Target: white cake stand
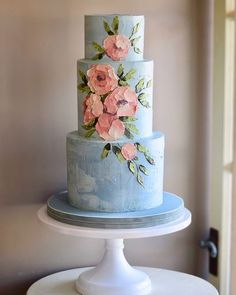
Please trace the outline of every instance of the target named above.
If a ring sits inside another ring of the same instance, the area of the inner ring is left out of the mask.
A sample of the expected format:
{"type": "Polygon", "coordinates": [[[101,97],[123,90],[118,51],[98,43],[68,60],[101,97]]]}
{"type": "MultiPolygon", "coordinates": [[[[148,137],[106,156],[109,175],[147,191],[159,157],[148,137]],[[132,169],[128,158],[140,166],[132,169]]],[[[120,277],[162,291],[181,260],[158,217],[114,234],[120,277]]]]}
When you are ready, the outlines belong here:
{"type": "Polygon", "coordinates": [[[106,240],[105,247],[105,253],[102,260],[96,267],[81,273],[79,277],[75,282],[75,287],[78,293],[85,295],[119,295],[144,295],[150,293],[151,289],[151,281],[149,277],[146,273],[132,267],[129,264],[125,258],[123,251],[124,246],[123,239],[150,237],[164,235],[179,231],[187,227],[191,222],[191,212],[185,208],[182,216],[175,221],[164,224],[146,228],[128,229],[105,229],[80,227],[59,222],[48,216],[46,206],[43,206],[38,212],[39,219],[44,225],[57,232],[64,234],[88,238],[98,238],[106,240]]]}

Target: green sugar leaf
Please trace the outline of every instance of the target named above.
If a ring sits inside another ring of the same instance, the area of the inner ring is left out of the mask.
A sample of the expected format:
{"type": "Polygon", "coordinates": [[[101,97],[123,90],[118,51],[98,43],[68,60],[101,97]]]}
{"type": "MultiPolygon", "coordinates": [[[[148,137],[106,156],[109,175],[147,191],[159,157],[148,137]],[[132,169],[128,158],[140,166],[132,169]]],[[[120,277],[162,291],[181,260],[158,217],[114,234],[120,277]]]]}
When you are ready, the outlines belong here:
{"type": "Polygon", "coordinates": [[[124,67],[121,63],[118,68],[118,69],[117,73],[120,78],[123,76],[124,72],[124,67]]]}
{"type": "Polygon", "coordinates": [[[138,23],[133,27],[131,37],[130,38],[137,33],[139,29],[141,24],[139,23],[138,23]]]}
{"type": "Polygon", "coordinates": [[[137,127],[133,124],[129,123],[125,123],[125,127],[131,132],[135,133],[135,134],[139,135],[140,133],[137,127]]]}
{"type": "Polygon", "coordinates": [[[126,81],[127,81],[133,78],[133,77],[136,73],[136,70],[135,69],[131,69],[124,77],[123,80],[126,81]]]}
{"type": "Polygon", "coordinates": [[[102,46],[95,42],[92,43],[92,44],[95,50],[96,50],[101,53],[104,53],[105,49],[104,51],[104,47],[103,49],[102,46]]]}
{"type": "Polygon", "coordinates": [[[144,187],[144,182],[142,176],[139,174],[137,174],[137,180],[140,185],[144,187]]]}
{"type": "Polygon", "coordinates": [[[105,145],[102,152],[101,157],[101,159],[104,159],[108,156],[111,149],[111,144],[109,143],[105,145]]]}
{"type": "Polygon", "coordinates": [[[87,94],[91,91],[89,87],[83,83],[82,83],[78,85],[78,89],[83,93],[87,93],[87,94]]]}
{"type": "Polygon", "coordinates": [[[152,80],[149,80],[146,85],[146,88],[148,88],[152,86],[152,80]]]}
{"type": "Polygon", "coordinates": [[[147,153],[148,151],[146,147],[137,142],[136,144],[135,142],[135,145],[139,152],[143,153],[147,153]]]}
{"type": "Polygon", "coordinates": [[[131,44],[131,46],[135,46],[139,40],[140,40],[141,36],[134,38],[130,40],[131,44]]]}
{"type": "Polygon", "coordinates": [[[85,133],[85,137],[89,138],[90,137],[91,137],[96,130],[97,129],[93,128],[89,130],[85,133]]]}
{"type": "Polygon", "coordinates": [[[97,121],[96,119],[92,119],[89,123],[82,125],[82,128],[86,129],[84,130],[89,130],[95,126],[97,121]]]}
{"type": "Polygon", "coordinates": [[[145,85],[145,81],[143,77],[136,85],[135,88],[136,93],[142,92],[141,91],[144,89],[145,85]]]}
{"type": "Polygon", "coordinates": [[[129,86],[129,83],[125,81],[121,80],[118,81],[119,86],[129,86]]]}
{"type": "Polygon", "coordinates": [[[146,167],[143,165],[139,165],[139,169],[143,174],[148,175],[148,171],[146,167]]]}
{"type": "Polygon", "coordinates": [[[133,122],[137,120],[138,119],[134,117],[124,116],[119,118],[122,122],[133,122]]]}
{"type": "Polygon", "coordinates": [[[141,54],[142,52],[138,47],[134,47],[134,52],[138,54],[141,54]]]}
{"type": "Polygon", "coordinates": [[[155,160],[148,154],[146,153],[144,154],[146,159],[151,165],[155,165],[155,160]]]}
{"type": "Polygon", "coordinates": [[[87,85],[87,81],[88,83],[86,75],[80,70],[79,69],[79,74],[81,78],[85,85],[87,85]]]}
{"type": "Polygon", "coordinates": [[[126,137],[130,139],[134,139],[134,137],[132,133],[126,128],[125,127],[125,132],[124,133],[126,137]]]}
{"type": "Polygon", "coordinates": [[[104,20],[103,23],[105,31],[109,34],[107,35],[114,35],[113,31],[111,29],[108,23],[104,20]]]}
{"type": "Polygon", "coordinates": [[[118,16],[115,16],[112,23],[112,28],[115,34],[118,34],[119,23],[119,19],[118,16]]]}
{"type": "Polygon", "coordinates": [[[142,106],[147,107],[145,108],[150,108],[150,105],[146,98],[147,98],[147,94],[145,93],[141,93],[140,95],[139,93],[138,99],[142,106]]]}
{"type": "Polygon", "coordinates": [[[123,164],[125,162],[125,158],[123,156],[121,152],[121,149],[118,147],[113,145],[112,148],[113,153],[115,154],[117,158],[120,162],[121,163],[123,164]]]}
{"type": "Polygon", "coordinates": [[[101,60],[103,57],[105,53],[106,52],[103,52],[99,53],[92,57],[92,60],[101,60]]]}
{"type": "Polygon", "coordinates": [[[136,175],[136,168],[135,164],[131,161],[128,161],[127,165],[128,163],[128,167],[132,174],[136,175]]]}

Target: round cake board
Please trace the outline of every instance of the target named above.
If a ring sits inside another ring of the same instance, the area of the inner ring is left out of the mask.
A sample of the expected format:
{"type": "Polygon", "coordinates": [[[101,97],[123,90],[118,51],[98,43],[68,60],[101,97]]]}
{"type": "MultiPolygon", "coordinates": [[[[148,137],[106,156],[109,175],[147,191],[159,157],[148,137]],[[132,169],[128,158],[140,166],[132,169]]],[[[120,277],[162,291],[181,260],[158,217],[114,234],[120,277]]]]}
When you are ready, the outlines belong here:
{"type": "Polygon", "coordinates": [[[183,215],[184,209],[184,204],[183,199],[174,194],[166,192],[163,193],[163,203],[159,207],[144,210],[131,212],[113,213],[89,211],[82,211],[69,204],[68,199],[68,191],[62,191],[50,197],[47,203],[47,211],[49,216],[61,222],[74,225],[93,228],[116,229],[127,229],[149,227],[163,224],[175,221],[183,215]]]}

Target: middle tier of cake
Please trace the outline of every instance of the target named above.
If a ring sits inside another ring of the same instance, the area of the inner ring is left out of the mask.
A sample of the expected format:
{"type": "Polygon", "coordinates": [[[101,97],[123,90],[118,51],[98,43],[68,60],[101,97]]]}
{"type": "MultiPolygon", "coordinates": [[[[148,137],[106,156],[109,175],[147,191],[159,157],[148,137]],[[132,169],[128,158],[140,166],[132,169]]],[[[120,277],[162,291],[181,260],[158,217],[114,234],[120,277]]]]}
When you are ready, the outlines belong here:
{"type": "Polygon", "coordinates": [[[70,204],[82,210],[88,211],[109,212],[125,212],[143,210],[157,207],[162,204],[163,198],[163,178],[164,156],[164,135],[159,132],[155,132],[149,137],[136,139],[135,141],[129,140],[124,140],[105,142],[93,139],[86,139],[80,136],[76,130],[68,134],[67,139],[67,167],[68,171],[67,176],[69,199],[70,204]]]}
{"type": "Polygon", "coordinates": [[[152,110],[153,96],[152,86],[153,72],[153,61],[149,60],[137,61],[125,61],[121,62],[107,61],[79,60],[77,64],[78,76],[78,133],[82,136],[89,137],[100,140],[115,140],[123,138],[127,138],[131,139],[135,138],[152,136],[152,118],[153,114],[152,110]]]}

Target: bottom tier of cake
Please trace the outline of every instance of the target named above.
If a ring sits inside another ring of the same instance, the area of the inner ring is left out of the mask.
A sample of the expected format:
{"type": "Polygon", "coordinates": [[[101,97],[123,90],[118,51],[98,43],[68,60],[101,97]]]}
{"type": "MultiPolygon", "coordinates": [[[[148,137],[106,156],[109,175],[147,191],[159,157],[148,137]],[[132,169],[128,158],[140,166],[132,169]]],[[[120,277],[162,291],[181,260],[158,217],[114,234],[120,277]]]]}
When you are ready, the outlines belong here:
{"type": "Polygon", "coordinates": [[[154,208],[162,204],[163,198],[163,177],[164,155],[164,137],[162,133],[156,131],[151,137],[141,138],[134,142],[130,140],[110,142],[104,142],[97,140],[86,139],[82,137],[75,131],[68,134],[67,139],[67,184],[70,204],[84,211],[111,212],[123,212],[136,211],[154,208]]]}

